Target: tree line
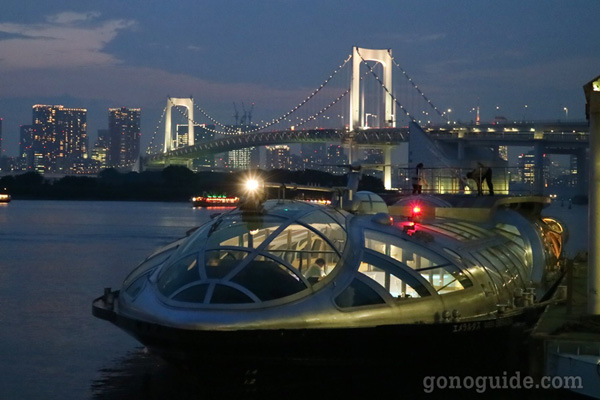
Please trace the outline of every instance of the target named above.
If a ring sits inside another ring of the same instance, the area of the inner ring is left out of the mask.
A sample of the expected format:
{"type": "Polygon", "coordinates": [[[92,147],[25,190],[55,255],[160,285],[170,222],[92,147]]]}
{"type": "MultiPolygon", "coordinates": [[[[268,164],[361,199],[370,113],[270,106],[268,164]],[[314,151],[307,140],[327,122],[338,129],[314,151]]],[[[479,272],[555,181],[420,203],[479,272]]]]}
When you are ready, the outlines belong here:
{"type": "MultiPolygon", "coordinates": [[[[187,201],[193,196],[215,194],[240,195],[242,183],[248,175],[248,171],[239,171],[231,173],[221,172],[194,172],[183,166],[170,166],[160,171],[150,171],[121,173],[114,169],[106,169],[100,172],[97,177],[81,176],[68,176],[58,179],[49,179],[36,172],[28,172],[23,174],[0,177],[0,190],[6,189],[14,199],[92,200],[170,201],[187,201]]],[[[330,187],[346,185],[346,176],[312,170],[300,171],[275,170],[264,171],[259,170],[252,173],[269,182],[290,183],[330,187]]],[[[381,180],[370,176],[364,176],[358,189],[379,192],[384,190],[381,180]]]]}

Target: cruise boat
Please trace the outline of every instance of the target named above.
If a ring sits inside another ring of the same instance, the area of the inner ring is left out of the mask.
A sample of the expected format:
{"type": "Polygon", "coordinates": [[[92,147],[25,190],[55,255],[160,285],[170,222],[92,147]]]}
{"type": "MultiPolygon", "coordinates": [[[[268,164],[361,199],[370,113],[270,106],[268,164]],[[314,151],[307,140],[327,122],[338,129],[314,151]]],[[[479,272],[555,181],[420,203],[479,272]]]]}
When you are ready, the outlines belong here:
{"type": "Polygon", "coordinates": [[[136,338],[152,352],[170,360],[220,360],[246,358],[298,360],[383,358],[409,364],[453,362],[456,358],[492,349],[504,349],[516,334],[526,334],[549,302],[557,301],[555,295],[562,273],[562,247],[567,235],[559,221],[539,216],[547,200],[540,197],[493,197],[480,207],[469,207],[431,196],[410,196],[389,207],[376,193],[355,191],[355,184],[335,194],[332,206],[281,198],[266,200],[263,193],[245,196],[238,207],[214,218],[186,236],[154,252],[126,277],[120,290],[105,289],[104,295],[93,301],[93,314],[118,326],[136,338]]]}
{"type": "Polygon", "coordinates": [[[234,207],[238,205],[239,201],[239,197],[234,197],[223,195],[208,195],[204,196],[195,196],[190,199],[193,207],[234,207]]]}
{"type": "Polygon", "coordinates": [[[6,191],[6,187],[4,190],[0,190],[0,203],[7,203],[11,201],[11,195],[6,191]]]}

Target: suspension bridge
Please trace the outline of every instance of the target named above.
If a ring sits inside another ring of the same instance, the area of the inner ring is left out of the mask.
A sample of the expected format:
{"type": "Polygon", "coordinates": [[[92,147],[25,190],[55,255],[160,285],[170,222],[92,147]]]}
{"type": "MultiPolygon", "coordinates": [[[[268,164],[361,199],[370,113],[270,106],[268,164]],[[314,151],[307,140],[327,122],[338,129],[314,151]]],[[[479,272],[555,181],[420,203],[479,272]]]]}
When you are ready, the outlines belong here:
{"type": "Polygon", "coordinates": [[[412,136],[409,164],[433,158],[439,167],[465,167],[470,159],[493,159],[493,154],[482,154],[482,149],[497,153],[498,145],[535,145],[535,153],[541,164],[542,154],[552,151],[577,155],[579,171],[585,170],[585,150],[588,145],[587,127],[555,124],[517,123],[503,126],[481,127],[458,127],[450,122],[448,113],[437,107],[394,58],[390,49],[369,49],[354,47],[351,54],[317,87],[303,100],[278,117],[252,125],[249,117],[246,125],[232,125],[219,121],[190,98],[169,98],[143,160],[143,168],[153,168],[176,164],[188,165],[191,160],[209,155],[256,146],[299,143],[339,143],[347,148],[349,162],[358,161],[358,150],[369,148],[381,149],[384,157],[383,181],[386,188],[391,188],[392,176],[391,152],[394,147],[407,142],[412,136]],[[173,134],[173,109],[179,113],[178,117],[187,123],[189,133],[182,138],[173,134]],[[214,139],[196,141],[193,134],[195,126],[202,126],[214,139]],[[392,80],[395,71],[401,78],[392,80]],[[159,131],[164,122],[164,135],[159,131]]]}

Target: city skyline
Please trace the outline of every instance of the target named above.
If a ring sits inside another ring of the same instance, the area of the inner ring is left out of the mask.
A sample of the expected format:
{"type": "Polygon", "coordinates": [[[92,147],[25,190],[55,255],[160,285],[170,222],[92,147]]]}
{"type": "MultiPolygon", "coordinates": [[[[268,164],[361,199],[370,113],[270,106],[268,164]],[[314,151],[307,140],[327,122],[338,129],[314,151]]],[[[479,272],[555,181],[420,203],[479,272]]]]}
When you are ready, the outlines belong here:
{"type": "Polygon", "coordinates": [[[196,102],[222,122],[233,123],[232,102],[256,103],[255,120],[275,118],[290,109],[320,84],[348,55],[353,45],[374,48],[391,48],[396,59],[437,106],[452,110],[452,119],[473,120],[473,108],[479,104],[482,120],[488,121],[499,115],[514,119],[585,119],[582,85],[600,73],[600,56],[596,50],[600,34],[595,28],[594,17],[600,10],[600,3],[589,1],[548,1],[523,4],[515,1],[466,1],[459,6],[441,1],[409,1],[399,4],[327,1],[266,1],[259,4],[238,1],[194,3],[186,1],[175,4],[106,1],[101,3],[56,1],[51,4],[35,1],[24,3],[8,0],[0,17],[0,116],[3,120],[3,155],[17,155],[19,126],[29,124],[32,105],[41,103],[88,109],[88,134],[92,144],[99,129],[107,129],[107,109],[115,107],[142,108],[145,117],[142,122],[142,151],[146,148],[168,96],[194,96],[196,102]]]}

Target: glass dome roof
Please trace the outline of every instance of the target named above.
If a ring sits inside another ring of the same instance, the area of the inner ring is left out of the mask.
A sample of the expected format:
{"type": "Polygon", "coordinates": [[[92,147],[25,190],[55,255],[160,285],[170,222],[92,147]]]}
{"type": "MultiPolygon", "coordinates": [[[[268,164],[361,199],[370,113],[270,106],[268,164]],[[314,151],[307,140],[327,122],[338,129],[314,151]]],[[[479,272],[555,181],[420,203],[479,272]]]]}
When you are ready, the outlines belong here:
{"type": "Polygon", "coordinates": [[[284,298],[300,292],[316,284],[330,273],[338,263],[346,242],[345,215],[334,209],[302,202],[269,200],[265,203],[262,212],[242,211],[238,209],[220,216],[202,227],[188,237],[160,268],[157,275],[156,286],[160,294],[171,301],[196,304],[254,304],[284,298]]]}

